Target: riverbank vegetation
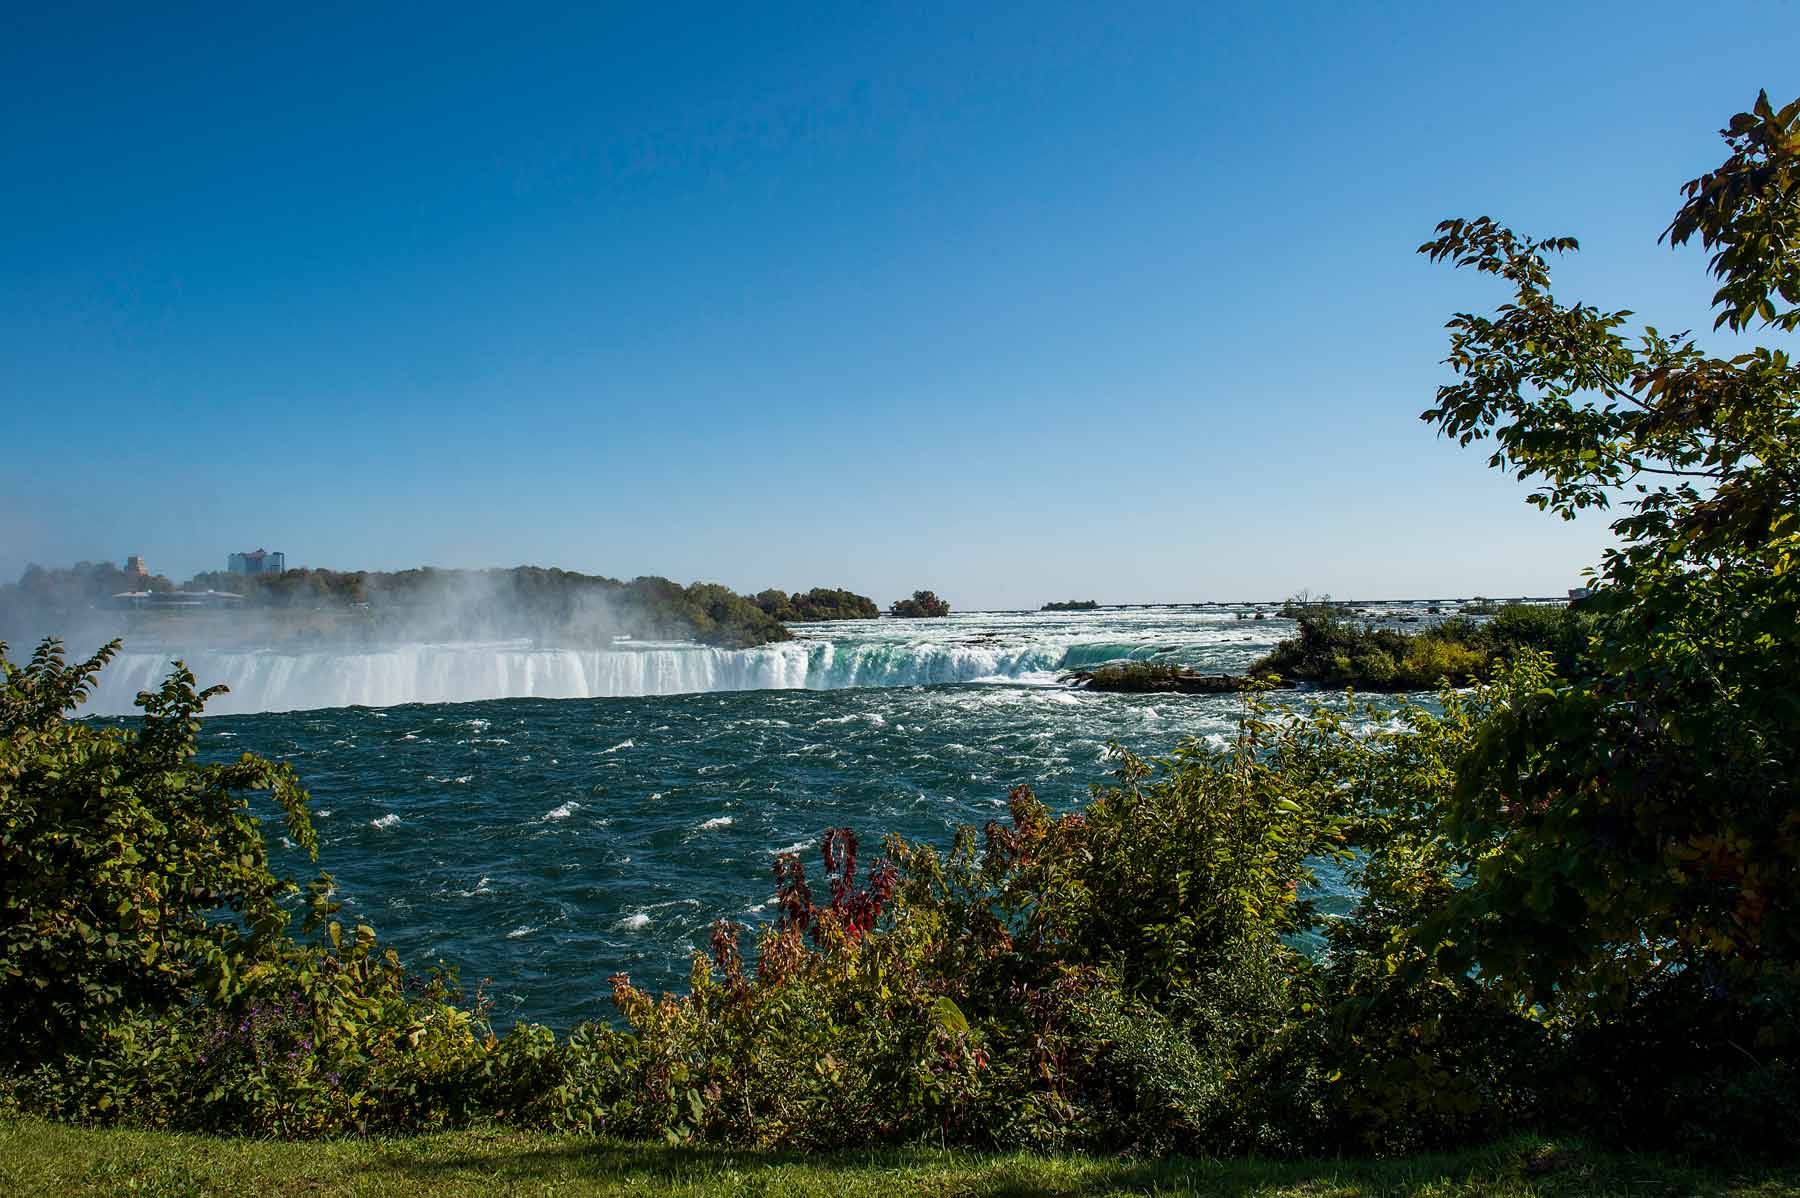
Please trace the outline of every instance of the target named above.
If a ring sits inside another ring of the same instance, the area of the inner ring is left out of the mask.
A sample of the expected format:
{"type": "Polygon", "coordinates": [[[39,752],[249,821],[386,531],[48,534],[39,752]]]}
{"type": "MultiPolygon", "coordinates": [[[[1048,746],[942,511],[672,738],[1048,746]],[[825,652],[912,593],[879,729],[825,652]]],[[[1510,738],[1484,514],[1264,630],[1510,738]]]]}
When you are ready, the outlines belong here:
{"type": "MultiPolygon", "coordinates": [[[[1724,1159],[1800,1152],[1800,508],[1800,372],[1776,349],[1712,359],[1686,338],[1624,333],[1625,316],[1553,299],[1548,260],[1572,239],[1528,240],[1486,219],[1446,222],[1424,253],[1500,280],[1508,291],[1495,315],[1453,318],[1448,381],[1424,418],[1537,486],[1533,502],[1568,518],[1624,500],[1568,656],[1496,647],[1491,678],[1426,704],[1274,706],[1253,692],[1232,735],[1149,761],[1113,749],[1114,777],[1077,811],[1051,812],[1023,785],[1008,795],[1008,818],[958,830],[947,847],[889,838],[873,853],[847,828],[825,833],[816,875],[794,854],[775,860],[776,915],[752,933],[721,921],[679,995],[651,995],[614,976],[616,1020],[571,1031],[491,1026],[482,996],[402,962],[369,926],[344,922],[325,876],[302,888],[270,872],[261,819],[315,852],[304,792],[287,764],[196,762],[196,719],[207,697],[183,669],[147,696],[136,730],[70,719],[111,652],[71,665],[48,643],[0,689],[0,1108],[77,1124],[121,1124],[287,1138],[503,1126],[694,1146],[815,1151],[925,1144],[1156,1156],[1402,1154],[1538,1133],[1724,1159]],[[1312,881],[1330,868],[1360,897],[1346,909],[1323,910],[1312,881]]],[[[1777,113],[1765,98],[1731,122],[1727,163],[1691,185],[1669,235],[1713,250],[1721,324],[1800,327],[1800,101],[1777,113]]]]}
{"type": "Polygon", "coordinates": [[[916,591],[908,598],[895,601],[890,608],[889,614],[898,618],[939,618],[948,616],[951,609],[949,603],[936,596],[934,592],[927,590],[916,591]]]}
{"type": "Polygon", "coordinates": [[[1078,601],[1074,599],[1065,601],[1056,601],[1045,603],[1039,610],[1046,612],[1072,612],[1097,610],[1100,606],[1097,600],[1078,601]]]}
{"type": "Polygon", "coordinates": [[[818,622],[855,619],[872,619],[880,617],[880,609],[871,598],[840,589],[815,588],[808,592],[787,594],[778,589],[765,590],[755,597],[756,604],[773,618],[786,622],[818,622]]]}
{"type": "MultiPolygon", "coordinates": [[[[297,569],[253,576],[210,571],[190,579],[183,589],[219,591],[242,596],[228,611],[118,610],[113,596],[136,585],[117,566],[84,563],[69,569],[28,568],[18,584],[0,586],[0,636],[18,637],[53,627],[64,638],[91,645],[118,635],[158,635],[179,640],[184,629],[213,643],[350,642],[534,639],[561,645],[607,646],[615,638],[692,641],[721,647],[740,648],[790,639],[783,623],[879,617],[874,601],[848,591],[817,587],[805,593],[768,590],[752,599],[712,582],[684,585],[653,575],[626,581],[552,568],[524,567],[487,570],[418,569],[390,572],[297,569]]],[[[154,575],[151,590],[174,590],[168,580],[154,575]]]]}
{"type": "Polygon", "coordinates": [[[1296,683],[1373,692],[1410,692],[1473,684],[1529,650],[1549,655],[1565,673],[1573,664],[1585,636],[1582,619],[1573,608],[1545,605],[1510,604],[1496,609],[1491,619],[1451,618],[1416,631],[1395,630],[1347,616],[1325,603],[1291,606],[1290,611],[1298,629],[1250,667],[1249,676],[1291,685],[1296,683]]]}
{"type": "Polygon", "coordinates": [[[1529,652],[1545,654],[1565,674],[1572,668],[1586,632],[1584,620],[1570,607],[1512,604],[1497,608],[1491,621],[1457,617],[1414,631],[1397,630],[1351,616],[1324,600],[1290,600],[1282,612],[1298,624],[1295,634],[1280,641],[1242,675],[1205,674],[1177,664],[1148,661],[1120,661],[1065,675],[1060,681],[1093,690],[1117,693],[1221,694],[1263,687],[1291,687],[1298,684],[1379,693],[1419,692],[1474,684],[1529,652]]]}

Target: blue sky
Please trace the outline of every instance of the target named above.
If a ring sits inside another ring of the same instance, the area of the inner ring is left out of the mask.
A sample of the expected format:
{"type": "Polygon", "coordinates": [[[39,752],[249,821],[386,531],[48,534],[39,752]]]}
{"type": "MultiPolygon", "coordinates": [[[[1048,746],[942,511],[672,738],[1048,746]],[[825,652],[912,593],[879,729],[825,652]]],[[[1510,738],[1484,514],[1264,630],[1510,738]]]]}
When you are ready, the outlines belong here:
{"type": "Polygon", "coordinates": [[[1766,86],[1778,101],[1800,93],[1800,3],[1751,0],[1697,14],[1691,5],[613,5],[559,15],[520,6],[12,6],[0,25],[0,578],[25,566],[139,553],[178,578],[261,544],[330,568],[537,564],[762,586],[847,585],[882,601],[928,585],[961,606],[1282,596],[1303,587],[1344,595],[1557,593],[1607,543],[1601,519],[1567,525],[1525,507],[1522,489],[1416,420],[1439,381],[1448,313],[1498,301],[1491,286],[1413,255],[1441,217],[1489,213],[1529,232],[1576,234],[1585,248],[1557,276],[1564,297],[1633,308],[1663,328],[1709,327],[1702,255],[1657,246],[1682,182],[1720,160],[1716,130],[1766,86]]]}

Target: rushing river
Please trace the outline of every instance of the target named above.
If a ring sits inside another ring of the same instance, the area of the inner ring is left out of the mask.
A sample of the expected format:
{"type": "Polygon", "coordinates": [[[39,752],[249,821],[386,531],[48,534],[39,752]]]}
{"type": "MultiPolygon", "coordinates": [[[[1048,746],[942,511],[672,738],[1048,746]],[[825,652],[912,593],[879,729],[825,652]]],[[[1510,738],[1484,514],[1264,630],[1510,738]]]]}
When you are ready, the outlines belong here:
{"type": "MultiPolygon", "coordinates": [[[[1057,671],[1127,656],[1238,671],[1294,627],[1286,619],[1241,619],[1232,608],[1196,607],[1069,614],[972,613],[934,621],[873,621],[808,628],[796,643],[734,652],[683,646],[622,647],[601,653],[507,645],[406,646],[381,652],[186,654],[201,683],[233,686],[202,726],[202,751],[212,760],[252,751],[294,764],[312,794],[322,867],[336,875],[348,918],[370,923],[412,963],[453,962],[468,985],[488,978],[501,1022],[525,1017],[560,1028],[609,1013],[607,976],[618,971],[654,988],[678,988],[713,919],[769,919],[774,855],[800,850],[815,871],[822,830],[850,824],[873,846],[886,831],[947,845],[955,826],[1003,816],[1008,789],[1029,782],[1055,808],[1075,806],[1108,774],[1108,741],[1144,754],[1168,751],[1182,738],[1228,733],[1239,705],[1234,697],[1096,695],[1055,685],[1057,671]]],[[[104,675],[93,710],[118,714],[165,669],[172,652],[129,652],[104,675]]],[[[304,880],[304,863],[284,854],[284,864],[304,880]]]]}

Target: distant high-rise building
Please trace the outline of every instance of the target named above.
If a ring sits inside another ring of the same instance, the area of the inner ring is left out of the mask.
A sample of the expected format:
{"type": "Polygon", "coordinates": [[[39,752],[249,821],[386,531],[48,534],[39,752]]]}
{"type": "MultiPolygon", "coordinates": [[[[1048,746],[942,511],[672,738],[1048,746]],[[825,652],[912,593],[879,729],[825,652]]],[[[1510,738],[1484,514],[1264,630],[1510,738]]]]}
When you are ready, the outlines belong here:
{"type": "Polygon", "coordinates": [[[229,554],[228,569],[232,574],[253,575],[268,573],[282,573],[285,569],[285,554],[278,551],[270,551],[260,548],[251,552],[229,554]]]}
{"type": "Polygon", "coordinates": [[[129,589],[136,590],[144,590],[150,574],[141,555],[129,555],[125,564],[125,573],[131,585],[129,589]]]}

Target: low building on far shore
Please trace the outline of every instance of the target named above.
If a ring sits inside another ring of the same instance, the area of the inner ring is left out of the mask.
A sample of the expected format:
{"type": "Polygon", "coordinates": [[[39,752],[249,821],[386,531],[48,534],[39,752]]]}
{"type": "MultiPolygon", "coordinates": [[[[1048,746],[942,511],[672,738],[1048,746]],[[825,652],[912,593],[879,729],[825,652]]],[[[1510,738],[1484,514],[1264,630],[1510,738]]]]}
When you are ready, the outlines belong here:
{"type": "Polygon", "coordinates": [[[244,597],[235,593],[212,590],[198,591],[173,590],[169,591],[135,590],[111,595],[113,606],[128,608],[142,608],[162,610],[181,609],[224,608],[240,605],[244,597]]]}

